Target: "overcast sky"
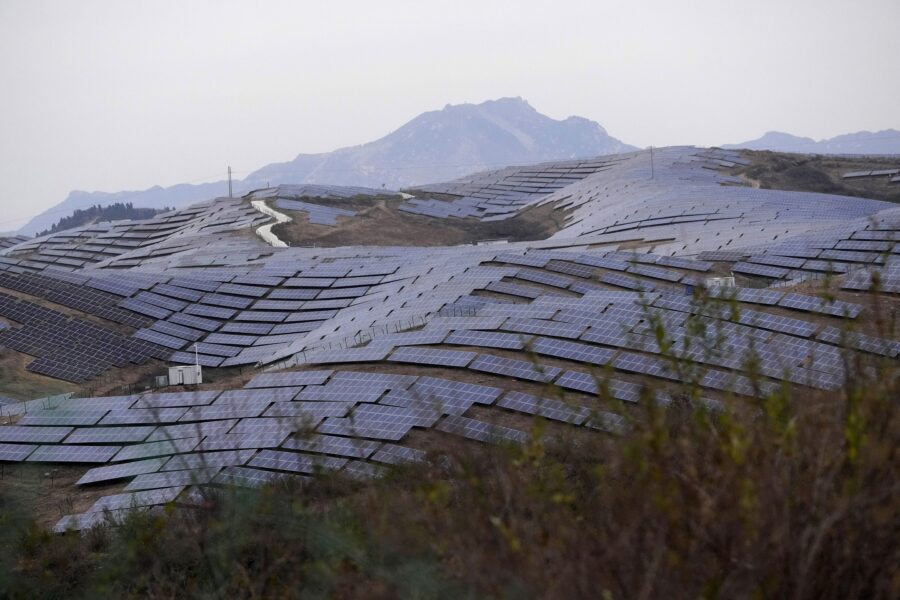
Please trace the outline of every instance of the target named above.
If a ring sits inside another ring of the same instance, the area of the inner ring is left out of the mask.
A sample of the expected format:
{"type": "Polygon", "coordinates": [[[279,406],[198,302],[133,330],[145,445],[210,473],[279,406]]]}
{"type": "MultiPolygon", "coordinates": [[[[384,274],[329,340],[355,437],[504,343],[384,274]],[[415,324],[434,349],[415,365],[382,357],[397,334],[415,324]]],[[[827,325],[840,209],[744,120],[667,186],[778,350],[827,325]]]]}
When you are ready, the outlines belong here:
{"type": "Polygon", "coordinates": [[[428,109],[507,96],[521,96],[539,111],[558,119],[575,114],[598,121],[614,136],[633,145],[716,144],[746,141],[774,129],[819,139],[842,133],[900,127],[900,0],[705,2],[544,1],[366,1],[362,2],[86,1],[0,0],[0,231],[16,229],[31,216],[63,200],[71,189],[112,191],[221,179],[229,163],[239,177],[270,162],[290,160],[300,152],[321,152],[374,140],[428,109]]]}

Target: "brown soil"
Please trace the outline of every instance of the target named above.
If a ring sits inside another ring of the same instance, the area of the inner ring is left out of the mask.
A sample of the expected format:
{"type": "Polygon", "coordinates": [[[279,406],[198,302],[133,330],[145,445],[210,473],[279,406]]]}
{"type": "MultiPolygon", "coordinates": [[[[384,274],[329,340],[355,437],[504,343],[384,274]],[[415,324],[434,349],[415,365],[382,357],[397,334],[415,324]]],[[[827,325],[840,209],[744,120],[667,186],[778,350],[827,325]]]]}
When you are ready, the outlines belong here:
{"type": "Polygon", "coordinates": [[[515,217],[504,221],[484,222],[473,219],[440,219],[410,214],[397,209],[404,201],[394,197],[387,198],[339,200],[340,207],[349,207],[358,211],[355,217],[339,217],[337,227],[310,224],[304,212],[287,211],[294,221],[274,226],[272,232],[291,246],[315,246],[330,247],[364,245],[391,246],[447,246],[490,240],[524,241],[545,239],[563,227],[563,214],[547,205],[528,208],[515,217]]]}

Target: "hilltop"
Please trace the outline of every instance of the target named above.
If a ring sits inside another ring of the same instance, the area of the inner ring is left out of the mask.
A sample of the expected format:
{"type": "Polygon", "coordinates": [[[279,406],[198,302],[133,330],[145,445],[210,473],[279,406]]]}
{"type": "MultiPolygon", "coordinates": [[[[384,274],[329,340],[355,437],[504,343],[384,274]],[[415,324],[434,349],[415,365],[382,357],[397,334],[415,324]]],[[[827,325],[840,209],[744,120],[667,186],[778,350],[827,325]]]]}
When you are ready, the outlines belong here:
{"type": "Polygon", "coordinates": [[[78,209],[70,216],[62,218],[50,228],[37,234],[41,236],[46,235],[89,224],[106,221],[129,220],[138,220],[147,219],[167,210],[167,208],[160,209],[150,208],[136,208],[130,203],[115,203],[108,206],[95,205],[85,209],[78,209]]]}
{"type": "Polygon", "coordinates": [[[880,155],[900,155],[900,131],[887,129],[876,132],[864,131],[845,134],[817,141],[811,138],[797,136],[787,133],[775,131],[769,131],[759,138],[736,144],[725,144],[723,148],[732,149],[765,150],[779,152],[813,154],[880,155]]]}
{"type": "MultiPolygon", "coordinates": [[[[626,152],[637,149],[609,135],[601,125],[585,118],[573,116],[563,120],[556,120],[540,113],[521,98],[504,98],[476,104],[447,105],[442,109],[421,114],[388,135],[369,143],[318,154],[300,154],[291,161],[266,165],[233,185],[238,193],[285,183],[314,183],[396,189],[455,178],[475,171],[514,164],[529,164],[552,160],[563,160],[626,152]]],[[[182,207],[225,193],[228,183],[222,181],[202,184],[181,184],[168,187],[155,186],[143,191],[101,192],[74,191],[61,203],[35,217],[18,232],[32,235],[51,226],[58,216],[96,205],[102,206],[127,201],[141,207],[160,208],[165,206],[182,207]]]]}

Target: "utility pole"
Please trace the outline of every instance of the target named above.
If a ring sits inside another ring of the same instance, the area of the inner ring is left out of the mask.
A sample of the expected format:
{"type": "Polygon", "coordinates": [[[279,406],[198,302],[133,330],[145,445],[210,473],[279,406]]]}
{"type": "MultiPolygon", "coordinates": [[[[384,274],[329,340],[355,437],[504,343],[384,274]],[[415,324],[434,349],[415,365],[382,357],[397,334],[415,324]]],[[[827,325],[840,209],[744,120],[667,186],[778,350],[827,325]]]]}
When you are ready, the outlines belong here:
{"type": "Polygon", "coordinates": [[[232,170],[230,166],[228,166],[228,180],[229,198],[233,198],[232,187],[232,170]]]}
{"type": "Polygon", "coordinates": [[[651,180],[654,179],[654,167],[653,152],[653,148],[651,145],[649,149],[650,153],[650,157],[651,175],[651,180]]]}

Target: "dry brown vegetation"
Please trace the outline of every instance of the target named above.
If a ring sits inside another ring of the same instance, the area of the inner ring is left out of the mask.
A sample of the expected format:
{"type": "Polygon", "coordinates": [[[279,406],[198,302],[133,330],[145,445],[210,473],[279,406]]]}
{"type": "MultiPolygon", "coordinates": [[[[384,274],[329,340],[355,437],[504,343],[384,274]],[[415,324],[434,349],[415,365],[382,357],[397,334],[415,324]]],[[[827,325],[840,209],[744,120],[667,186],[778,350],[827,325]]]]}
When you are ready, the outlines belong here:
{"type": "Polygon", "coordinates": [[[753,151],[743,150],[742,156],[751,161],[750,165],[739,167],[731,170],[731,174],[744,178],[752,185],[766,189],[825,193],[883,200],[900,204],[900,185],[890,183],[890,177],[870,177],[845,180],[842,175],[849,172],[900,168],[900,159],[871,157],[852,158],[824,155],[787,154],[768,151],[753,151]]]}
{"type": "MultiPolygon", "coordinates": [[[[312,246],[331,247],[361,245],[394,246],[446,246],[463,244],[486,240],[507,239],[511,241],[524,241],[544,239],[557,231],[562,225],[563,215],[548,205],[527,209],[515,217],[504,221],[484,222],[473,219],[437,219],[396,210],[404,201],[393,197],[370,199],[354,199],[335,201],[327,204],[358,211],[355,217],[339,217],[337,227],[310,224],[304,212],[285,211],[294,221],[273,226],[273,233],[292,246],[312,246]]],[[[309,203],[315,200],[305,199],[309,203]]]]}
{"type": "MultiPolygon", "coordinates": [[[[12,486],[0,486],[1,542],[6,551],[0,559],[0,595],[11,597],[258,597],[417,598],[493,597],[560,598],[896,598],[900,592],[900,480],[896,467],[900,458],[900,369],[896,360],[846,350],[846,386],[828,393],[782,387],[756,400],[726,397],[715,407],[695,400],[703,395],[677,351],[667,355],[685,374],[671,404],[654,403],[649,390],[636,410],[618,410],[628,421],[622,435],[608,435],[516,416],[514,426],[530,425],[530,441],[522,445],[475,445],[436,431],[427,441],[419,431],[411,445],[430,449],[428,462],[395,470],[382,479],[360,482],[324,472],[308,482],[285,481],[259,490],[207,489],[201,502],[172,506],[162,513],[136,513],[121,526],[53,537],[32,520],[33,509],[12,486]]],[[[600,392],[599,404],[611,408],[617,403],[600,392]]],[[[753,356],[747,356],[747,372],[753,377],[753,356]]],[[[665,330],[655,326],[656,337],[665,340],[665,330]]]]}

